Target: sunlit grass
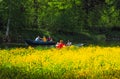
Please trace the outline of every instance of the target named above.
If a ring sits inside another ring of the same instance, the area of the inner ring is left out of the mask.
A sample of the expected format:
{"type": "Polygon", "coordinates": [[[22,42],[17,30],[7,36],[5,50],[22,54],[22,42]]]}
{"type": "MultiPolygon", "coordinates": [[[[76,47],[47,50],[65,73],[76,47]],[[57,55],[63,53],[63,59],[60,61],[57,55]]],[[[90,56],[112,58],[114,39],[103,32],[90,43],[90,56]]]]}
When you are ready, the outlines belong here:
{"type": "Polygon", "coordinates": [[[41,79],[39,78],[46,79],[51,79],[55,78],[60,79],[81,79],[79,78],[86,79],[119,79],[120,77],[120,47],[105,47],[95,46],[81,47],[69,46],[71,47],[67,47],[60,49],[53,48],[47,49],[43,49],[30,47],[26,48],[16,48],[8,50],[0,50],[0,79],[41,79]]]}

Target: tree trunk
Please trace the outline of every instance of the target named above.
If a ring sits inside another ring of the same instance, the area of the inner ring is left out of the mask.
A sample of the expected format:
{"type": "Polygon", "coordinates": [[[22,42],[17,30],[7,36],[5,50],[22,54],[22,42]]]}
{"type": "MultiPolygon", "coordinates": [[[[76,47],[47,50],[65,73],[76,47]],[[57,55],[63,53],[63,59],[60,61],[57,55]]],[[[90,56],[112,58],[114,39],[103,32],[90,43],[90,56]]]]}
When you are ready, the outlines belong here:
{"type": "Polygon", "coordinates": [[[8,11],[9,9],[8,14],[8,20],[7,24],[5,37],[4,40],[6,42],[10,42],[9,33],[10,24],[10,20],[11,14],[10,15],[11,11],[11,6],[10,2],[11,4],[11,0],[9,0],[8,11]]]}
{"type": "Polygon", "coordinates": [[[9,30],[10,22],[10,18],[8,18],[8,21],[6,31],[6,37],[9,36],[9,30]]]}

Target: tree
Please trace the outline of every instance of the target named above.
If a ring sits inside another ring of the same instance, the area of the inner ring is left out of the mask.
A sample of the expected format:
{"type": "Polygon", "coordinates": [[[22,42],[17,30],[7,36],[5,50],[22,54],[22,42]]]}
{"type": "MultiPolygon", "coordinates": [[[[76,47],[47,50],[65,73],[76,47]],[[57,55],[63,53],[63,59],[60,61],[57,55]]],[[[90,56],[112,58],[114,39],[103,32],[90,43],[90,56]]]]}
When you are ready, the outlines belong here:
{"type": "Polygon", "coordinates": [[[8,20],[6,30],[5,39],[7,42],[10,41],[9,36],[9,31],[11,20],[11,0],[8,0],[8,4],[9,2],[8,7],[8,20]]]}

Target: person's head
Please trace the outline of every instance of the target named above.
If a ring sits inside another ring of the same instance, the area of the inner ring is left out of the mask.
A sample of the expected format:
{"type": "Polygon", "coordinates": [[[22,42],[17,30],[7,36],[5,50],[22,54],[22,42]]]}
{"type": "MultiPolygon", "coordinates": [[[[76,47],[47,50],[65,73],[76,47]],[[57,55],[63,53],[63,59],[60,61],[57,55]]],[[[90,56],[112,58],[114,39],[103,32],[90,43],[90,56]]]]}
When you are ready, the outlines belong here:
{"type": "Polygon", "coordinates": [[[60,43],[63,43],[63,40],[60,40],[60,43]]]}
{"type": "Polygon", "coordinates": [[[46,38],[44,35],[43,38],[46,38]]]}

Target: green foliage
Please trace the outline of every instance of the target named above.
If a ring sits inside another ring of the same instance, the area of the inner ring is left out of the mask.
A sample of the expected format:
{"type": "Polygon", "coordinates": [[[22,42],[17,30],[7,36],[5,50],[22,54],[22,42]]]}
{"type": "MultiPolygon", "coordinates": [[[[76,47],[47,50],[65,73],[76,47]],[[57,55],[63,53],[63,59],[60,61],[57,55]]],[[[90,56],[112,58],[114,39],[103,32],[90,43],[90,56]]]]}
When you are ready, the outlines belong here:
{"type": "MultiPolygon", "coordinates": [[[[17,34],[18,32],[19,31],[27,29],[39,30],[40,33],[42,29],[43,31],[44,29],[44,34],[47,35],[48,35],[61,32],[66,33],[79,33],[89,31],[93,31],[91,32],[96,33],[96,31],[94,30],[90,30],[91,28],[95,29],[98,28],[103,28],[102,30],[102,34],[106,32],[103,31],[106,30],[110,30],[108,29],[116,26],[120,27],[120,14],[119,5],[120,1],[118,0],[66,0],[68,1],[62,0],[50,0],[52,1],[46,0],[4,0],[0,0],[0,26],[2,26],[2,34],[5,34],[5,30],[7,25],[8,20],[10,17],[10,35],[17,36],[13,34],[17,34]],[[10,14],[9,12],[10,9],[10,14]]],[[[107,32],[109,31],[105,31],[107,32]]],[[[26,35],[27,37],[27,34],[26,35]]]]}

